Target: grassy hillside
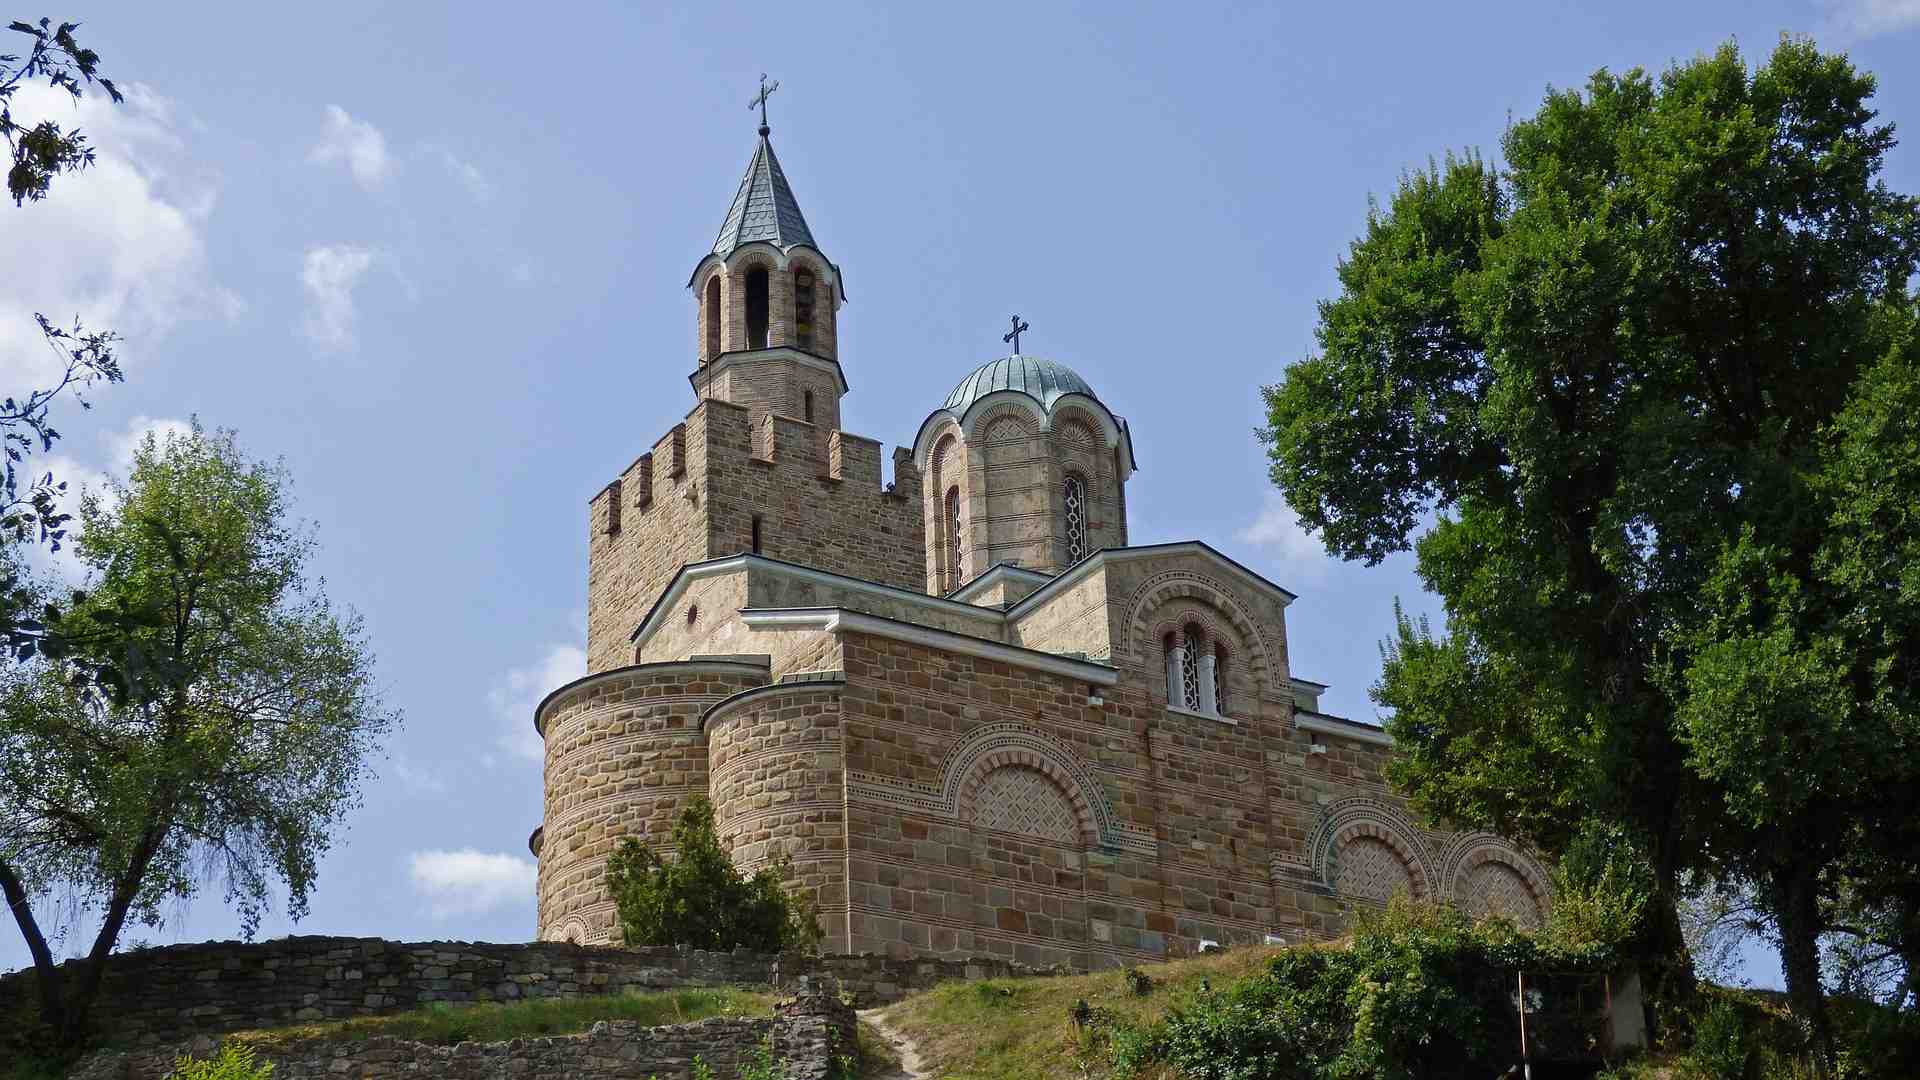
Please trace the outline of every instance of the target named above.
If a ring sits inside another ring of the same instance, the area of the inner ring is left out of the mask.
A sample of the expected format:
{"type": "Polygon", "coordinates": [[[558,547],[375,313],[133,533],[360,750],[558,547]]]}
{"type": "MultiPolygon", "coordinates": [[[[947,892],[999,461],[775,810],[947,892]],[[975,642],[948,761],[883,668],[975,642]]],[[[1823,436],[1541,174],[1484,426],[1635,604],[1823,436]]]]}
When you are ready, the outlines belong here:
{"type": "Polygon", "coordinates": [[[883,1010],[887,1023],[914,1041],[931,1075],[968,1080],[1044,1080],[1085,1075],[1105,1076],[1105,1048],[1098,1035],[1083,1034],[1071,1018],[1077,1001],[1141,1027],[1160,1019],[1170,1006],[1198,992],[1204,984],[1219,988],[1264,970],[1268,960],[1284,947],[1246,947],[1225,953],[1137,968],[1153,984],[1149,988],[1118,970],[1085,975],[947,984],[883,1010]]]}

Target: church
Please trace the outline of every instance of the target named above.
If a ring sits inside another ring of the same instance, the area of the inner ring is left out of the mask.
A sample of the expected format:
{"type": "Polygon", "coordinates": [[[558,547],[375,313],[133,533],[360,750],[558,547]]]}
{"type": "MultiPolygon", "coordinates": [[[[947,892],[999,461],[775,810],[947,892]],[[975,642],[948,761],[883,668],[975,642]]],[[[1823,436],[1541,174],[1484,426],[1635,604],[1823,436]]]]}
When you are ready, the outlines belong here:
{"type": "Polygon", "coordinates": [[[1392,742],[1380,728],[1320,712],[1322,685],[1295,675],[1288,660],[1287,613],[1298,597],[1203,541],[1131,545],[1127,485],[1137,466],[1122,404],[1065,364],[1020,352],[1016,317],[1011,352],[934,387],[909,447],[893,449],[839,427],[848,381],[835,343],[846,296],[841,271],[812,233],[770,143],[763,101],[759,139],[713,246],[693,264],[693,408],[589,501],[588,674],[550,693],[532,719],[544,742],[544,819],[528,841],[538,861],[538,937],[592,944],[620,942],[604,864],[621,838],[638,836],[661,850],[688,799],[710,796],[723,842],[748,872],[783,854],[821,914],[825,950],[1109,967],[1190,954],[1205,944],[1335,937],[1355,905],[1378,905],[1399,891],[1537,925],[1551,899],[1543,865],[1500,836],[1423,829],[1381,777],[1392,742]]]}

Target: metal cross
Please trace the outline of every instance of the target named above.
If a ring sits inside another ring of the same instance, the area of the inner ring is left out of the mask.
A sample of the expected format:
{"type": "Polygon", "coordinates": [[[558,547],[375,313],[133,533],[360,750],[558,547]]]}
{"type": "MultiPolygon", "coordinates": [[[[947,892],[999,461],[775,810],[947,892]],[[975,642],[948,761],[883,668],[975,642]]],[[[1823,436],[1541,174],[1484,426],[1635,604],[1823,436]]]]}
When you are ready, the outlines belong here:
{"type": "Polygon", "coordinates": [[[766,73],[761,73],[760,78],[760,89],[755,98],[750,101],[748,106],[750,111],[758,107],[761,115],[760,133],[765,136],[769,131],[766,106],[768,97],[780,88],[777,80],[769,83],[766,73]]]}
{"type": "Polygon", "coordinates": [[[1020,335],[1029,330],[1030,326],[1016,314],[1012,316],[1012,328],[1009,333],[1003,335],[1003,342],[1011,342],[1016,356],[1020,351],[1020,335]]]}

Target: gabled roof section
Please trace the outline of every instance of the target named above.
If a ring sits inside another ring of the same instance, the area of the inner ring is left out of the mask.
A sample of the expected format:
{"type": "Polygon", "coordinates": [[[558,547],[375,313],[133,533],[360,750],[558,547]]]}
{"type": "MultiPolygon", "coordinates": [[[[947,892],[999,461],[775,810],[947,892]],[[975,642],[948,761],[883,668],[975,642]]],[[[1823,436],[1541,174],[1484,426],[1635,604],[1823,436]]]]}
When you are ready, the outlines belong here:
{"type": "Polygon", "coordinates": [[[713,253],[724,258],[742,245],[753,242],[768,242],[784,250],[803,244],[818,248],[768,139],[763,133],[735,196],[713,248],[713,253]]]}

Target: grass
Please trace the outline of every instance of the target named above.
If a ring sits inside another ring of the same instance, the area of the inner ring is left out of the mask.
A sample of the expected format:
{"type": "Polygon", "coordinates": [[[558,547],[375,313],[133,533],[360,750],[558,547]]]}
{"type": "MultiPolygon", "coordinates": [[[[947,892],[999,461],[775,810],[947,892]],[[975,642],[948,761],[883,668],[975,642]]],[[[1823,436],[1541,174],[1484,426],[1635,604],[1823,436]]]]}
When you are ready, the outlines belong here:
{"type": "Polygon", "coordinates": [[[1199,992],[1204,981],[1219,989],[1264,970],[1268,960],[1286,947],[1244,947],[1216,955],[1142,966],[1139,970],[1155,981],[1149,994],[1137,994],[1125,971],[1115,970],[1083,975],[951,983],[905,1000],[885,1011],[886,1021],[913,1040],[932,1075],[963,1080],[1035,1080],[1105,1073],[1097,1065],[1093,1069],[1069,1014],[1078,1000],[1139,1027],[1161,1019],[1170,1007],[1199,992]]]}
{"type": "Polygon", "coordinates": [[[451,1045],[466,1041],[499,1041],[523,1037],[560,1035],[583,1032],[599,1021],[635,1021],[646,1026],[686,1023],[719,1016],[771,1016],[773,995],[728,988],[641,992],[578,998],[545,998],[503,1003],[435,1003],[410,1012],[237,1032],[226,1036],[266,1049],[298,1041],[317,1039],[351,1041],[387,1036],[436,1045],[451,1045]]]}

